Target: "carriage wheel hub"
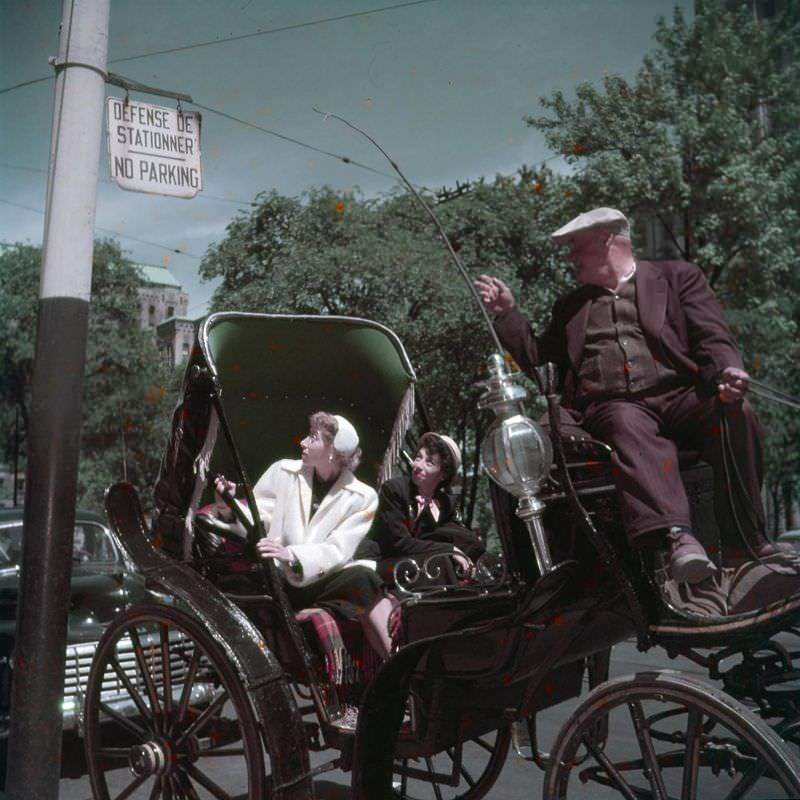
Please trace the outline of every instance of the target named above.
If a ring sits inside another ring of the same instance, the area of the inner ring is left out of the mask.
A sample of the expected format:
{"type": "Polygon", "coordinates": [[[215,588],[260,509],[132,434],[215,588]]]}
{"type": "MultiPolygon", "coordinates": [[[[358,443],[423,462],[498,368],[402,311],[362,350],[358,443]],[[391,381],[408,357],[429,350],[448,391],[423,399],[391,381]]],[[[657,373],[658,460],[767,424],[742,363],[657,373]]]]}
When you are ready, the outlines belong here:
{"type": "Polygon", "coordinates": [[[164,742],[150,741],[133,747],[129,751],[128,761],[130,769],[136,776],[143,777],[164,774],[167,770],[170,762],[169,755],[169,750],[164,742]]]}

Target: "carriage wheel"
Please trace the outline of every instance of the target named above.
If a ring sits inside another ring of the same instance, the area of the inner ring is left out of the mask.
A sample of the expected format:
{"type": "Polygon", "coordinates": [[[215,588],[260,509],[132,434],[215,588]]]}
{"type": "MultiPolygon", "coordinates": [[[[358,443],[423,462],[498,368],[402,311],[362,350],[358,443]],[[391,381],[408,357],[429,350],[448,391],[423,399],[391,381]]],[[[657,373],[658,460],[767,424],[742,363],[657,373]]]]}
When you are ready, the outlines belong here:
{"type": "Polygon", "coordinates": [[[94,797],[100,800],[199,798],[260,800],[267,795],[267,781],[258,727],[247,695],[230,660],[200,623],[172,607],[153,606],[137,608],[121,616],[107,629],[98,646],[88,682],[85,707],[86,760],[94,797]]]}
{"type": "Polygon", "coordinates": [[[796,756],[770,727],[731,697],[692,677],[666,671],[613,680],[594,689],[560,730],[552,750],[550,763],[545,775],[543,797],[554,800],[569,797],[614,797],[694,800],[698,798],[800,798],[800,764],[796,756]],[[610,724],[608,740],[600,741],[593,733],[601,722],[610,724]]]}
{"type": "Polygon", "coordinates": [[[506,759],[511,739],[510,728],[506,726],[488,734],[463,742],[460,767],[453,772],[459,758],[455,748],[449,748],[432,756],[413,759],[404,759],[397,764],[402,771],[394,777],[395,797],[404,800],[426,800],[431,797],[437,800],[478,800],[486,795],[498,778],[506,759]]]}

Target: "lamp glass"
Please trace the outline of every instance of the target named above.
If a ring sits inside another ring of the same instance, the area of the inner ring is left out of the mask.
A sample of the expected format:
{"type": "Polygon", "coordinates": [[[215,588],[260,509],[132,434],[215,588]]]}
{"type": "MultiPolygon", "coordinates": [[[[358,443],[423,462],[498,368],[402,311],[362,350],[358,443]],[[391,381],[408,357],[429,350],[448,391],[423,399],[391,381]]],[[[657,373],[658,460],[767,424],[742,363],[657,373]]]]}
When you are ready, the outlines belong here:
{"type": "Polygon", "coordinates": [[[495,419],[486,435],[481,449],[484,466],[492,479],[508,492],[518,497],[529,494],[535,494],[542,483],[548,476],[553,461],[552,447],[549,437],[539,425],[520,413],[500,419],[495,419]]]}

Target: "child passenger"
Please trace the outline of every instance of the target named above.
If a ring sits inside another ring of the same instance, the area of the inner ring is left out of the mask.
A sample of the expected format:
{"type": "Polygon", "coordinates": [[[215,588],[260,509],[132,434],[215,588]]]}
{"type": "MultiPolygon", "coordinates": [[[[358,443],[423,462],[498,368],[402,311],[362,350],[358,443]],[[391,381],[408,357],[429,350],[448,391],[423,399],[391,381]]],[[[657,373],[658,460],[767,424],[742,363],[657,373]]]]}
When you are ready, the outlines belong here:
{"type": "Polygon", "coordinates": [[[438,578],[427,579],[423,574],[417,585],[429,585],[433,583],[456,583],[459,578],[452,563],[459,565],[462,578],[467,577],[473,569],[473,561],[484,552],[484,547],[477,535],[462,524],[450,488],[461,464],[461,451],[451,437],[429,431],[420,438],[410,474],[388,480],[380,487],[378,514],[369,536],[379,551],[378,572],[390,586],[394,565],[410,556],[422,567],[430,556],[447,555],[451,558],[437,558],[429,564],[440,571],[438,578]]]}

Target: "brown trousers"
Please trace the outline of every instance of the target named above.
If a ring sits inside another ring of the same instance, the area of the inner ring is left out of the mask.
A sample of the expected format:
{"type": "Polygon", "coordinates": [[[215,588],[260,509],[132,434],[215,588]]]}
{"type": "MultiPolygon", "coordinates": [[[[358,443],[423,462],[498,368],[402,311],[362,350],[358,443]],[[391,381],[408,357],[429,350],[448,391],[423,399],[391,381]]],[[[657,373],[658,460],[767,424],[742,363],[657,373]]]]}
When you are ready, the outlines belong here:
{"type": "Polygon", "coordinates": [[[722,405],[717,398],[701,395],[694,386],[674,388],[658,396],[595,401],[584,409],[582,426],[594,436],[613,447],[612,473],[617,489],[627,536],[631,544],[641,544],[652,539],[651,532],[675,526],[691,527],[689,505],[679,472],[678,447],[699,451],[700,457],[711,465],[714,473],[715,512],[723,542],[740,542],[729,498],[729,486],[723,461],[721,407],[727,419],[733,454],[730,492],[735,499],[736,517],[747,539],[753,544],[763,540],[765,517],[760,491],[763,477],[763,431],[748,401],[722,405]],[[745,498],[736,484],[735,469],[740,474],[745,498]]]}

